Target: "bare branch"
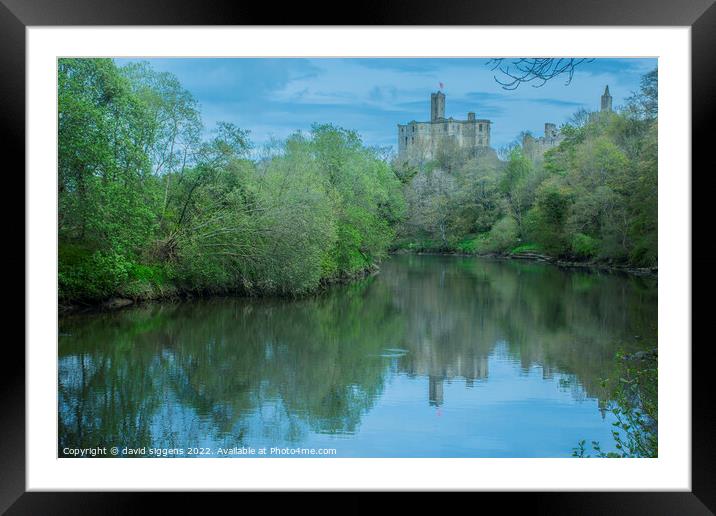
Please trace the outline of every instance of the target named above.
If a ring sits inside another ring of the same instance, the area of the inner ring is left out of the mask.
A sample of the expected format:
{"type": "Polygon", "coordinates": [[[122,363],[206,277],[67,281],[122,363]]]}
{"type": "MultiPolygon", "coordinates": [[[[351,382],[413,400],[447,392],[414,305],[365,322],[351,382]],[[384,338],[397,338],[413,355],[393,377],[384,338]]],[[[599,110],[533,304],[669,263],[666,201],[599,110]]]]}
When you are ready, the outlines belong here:
{"type": "Polygon", "coordinates": [[[506,90],[514,90],[524,83],[530,83],[534,87],[541,87],[548,81],[561,75],[567,75],[566,85],[570,84],[574,76],[575,69],[580,65],[593,61],[593,58],[521,58],[517,59],[493,58],[488,61],[487,65],[491,67],[491,71],[497,71],[504,76],[502,79],[495,75],[494,80],[506,90]]]}

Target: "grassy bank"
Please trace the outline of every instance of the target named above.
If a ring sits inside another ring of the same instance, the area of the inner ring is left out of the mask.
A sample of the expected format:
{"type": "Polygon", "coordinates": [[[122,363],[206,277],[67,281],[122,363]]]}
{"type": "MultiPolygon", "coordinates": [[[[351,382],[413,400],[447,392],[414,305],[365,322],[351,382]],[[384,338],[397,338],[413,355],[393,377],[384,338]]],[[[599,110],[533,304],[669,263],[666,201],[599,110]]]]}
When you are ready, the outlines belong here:
{"type": "Polygon", "coordinates": [[[519,245],[506,247],[497,245],[490,238],[489,232],[477,235],[471,235],[459,240],[448,242],[430,239],[398,239],[389,250],[394,254],[408,253],[423,254],[441,254],[535,261],[551,263],[560,267],[577,268],[584,268],[613,271],[618,271],[642,275],[657,275],[658,267],[636,267],[627,263],[620,263],[610,259],[599,259],[589,258],[576,254],[555,256],[550,254],[537,243],[523,243],[519,245]]]}
{"type": "Polygon", "coordinates": [[[162,264],[142,264],[120,259],[109,260],[100,254],[74,249],[71,258],[66,256],[67,250],[63,248],[64,257],[60,261],[60,280],[64,288],[60,291],[59,306],[62,312],[84,309],[115,309],[148,301],[175,300],[197,297],[232,295],[246,297],[279,296],[295,297],[317,293],[333,285],[348,283],[375,273],[380,269],[377,263],[366,263],[349,271],[337,271],[330,275],[322,276],[314,287],[298,294],[266,288],[238,278],[221,284],[217,283],[210,286],[199,286],[178,276],[173,268],[162,264]]]}

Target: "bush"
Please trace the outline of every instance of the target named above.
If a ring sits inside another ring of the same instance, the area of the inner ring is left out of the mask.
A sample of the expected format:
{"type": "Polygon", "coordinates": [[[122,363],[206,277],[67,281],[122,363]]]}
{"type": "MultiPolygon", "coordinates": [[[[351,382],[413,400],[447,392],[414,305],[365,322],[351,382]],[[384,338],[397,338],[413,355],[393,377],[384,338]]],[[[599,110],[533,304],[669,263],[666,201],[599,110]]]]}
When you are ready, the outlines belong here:
{"type": "Polygon", "coordinates": [[[571,246],[572,253],[577,257],[583,259],[590,259],[596,257],[599,251],[600,245],[600,241],[582,233],[577,233],[572,237],[571,246]]]}
{"type": "Polygon", "coordinates": [[[481,233],[476,236],[472,236],[468,237],[457,243],[456,247],[458,251],[468,254],[477,254],[484,251],[487,242],[489,234],[487,233],[481,233]]]}
{"type": "Polygon", "coordinates": [[[640,267],[652,267],[656,265],[658,261],[657,252],[658,248],[656,234],[649,234],[637,241],[634,245],[634,247],[629,256],[631,262],[640,267]]]}
{"type": "MultiPolygon", "coordinates": [[[[596,457],[630,458],[635,457],[658,458],[658,353],[655,349],[651,351],[643,351],[629,355],[618,353],[616,357],[617,365],[612,378],[602,380],[602,386],[611,390],[607,407],[614,415],[616,420],[613,424],[612,434],[616,451],[604,452],[599,441],[592,441],[592,447],[596,457]]],[[[592,456],[586,451],[585,440],[581,440],[573,451],[573,456],[582,458],[592,456]]]]}
{"type": "Polygon", "coordinates": [[[148,265],[132,263],[129,268],[130,278],[142,282],[160,286],[165,284],[167,281],[167,276],[165,271],[161,266],[155,265],[148,265]]]}
{"type": "Polygon", "coordinates": [[[129,259],[117,253],[97,251],[92,252],[86,249],[74,246],[60,249],[59,272],[58,278],[59,296],[60,300],[79,299],[90,301],[108,297],[115,293],[118,287],[128,279],[130,270],[133,264],[129,259]]]}
{"type": "Polygon", "coordinates": [[[518,242],[518,226],[513,217],[508,216],[501,219],[493,226],[485,243],[485,251],[490,252],[504,252],[516,246],[518,242]]]}

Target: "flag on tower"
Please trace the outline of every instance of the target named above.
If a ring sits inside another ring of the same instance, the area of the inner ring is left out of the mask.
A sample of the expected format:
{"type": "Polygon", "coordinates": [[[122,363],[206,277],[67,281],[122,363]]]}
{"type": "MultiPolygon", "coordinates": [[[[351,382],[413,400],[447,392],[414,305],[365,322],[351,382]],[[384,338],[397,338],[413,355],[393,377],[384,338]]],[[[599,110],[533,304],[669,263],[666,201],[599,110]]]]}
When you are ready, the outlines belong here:
{"type": "Polygon", "coordinates": [[[439,82],[439,86],[440,90],[444,89],[444,84],[441,82],[439,82]]]}

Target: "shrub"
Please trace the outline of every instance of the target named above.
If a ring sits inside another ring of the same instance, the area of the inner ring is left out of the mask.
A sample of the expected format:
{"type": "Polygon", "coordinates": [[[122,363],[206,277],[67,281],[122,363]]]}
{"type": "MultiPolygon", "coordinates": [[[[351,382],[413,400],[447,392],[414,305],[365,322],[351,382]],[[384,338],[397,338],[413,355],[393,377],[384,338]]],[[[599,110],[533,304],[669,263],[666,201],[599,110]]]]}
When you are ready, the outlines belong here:
{"type": "Polygon", "coordinates": [[[600,245],[600,241],[582,233],[577,233],[572,237],[571,246],[572,253],[577,257],[583,259],[590,259],[596,257],[599,251],[600,245]]]}
{"type": "Polygon", "coordinates": [[[121,284],[127,280],[133,263],[124,256],[113,252],[91,251],[81,248],[70,246],[68,250],[60,249],[60,255],[58,280],[59,298],[63,300],[72,299],[95,300],[110,296],[114,293],[121,284]]]}
{"type": "Polygon", "coordinates": [[[492,252],[504,252],[516,246],[518,242],[518,226],[513,217],[508,216],[499,220],[492,228],[485,244],[485,251],[492,252]]]}

